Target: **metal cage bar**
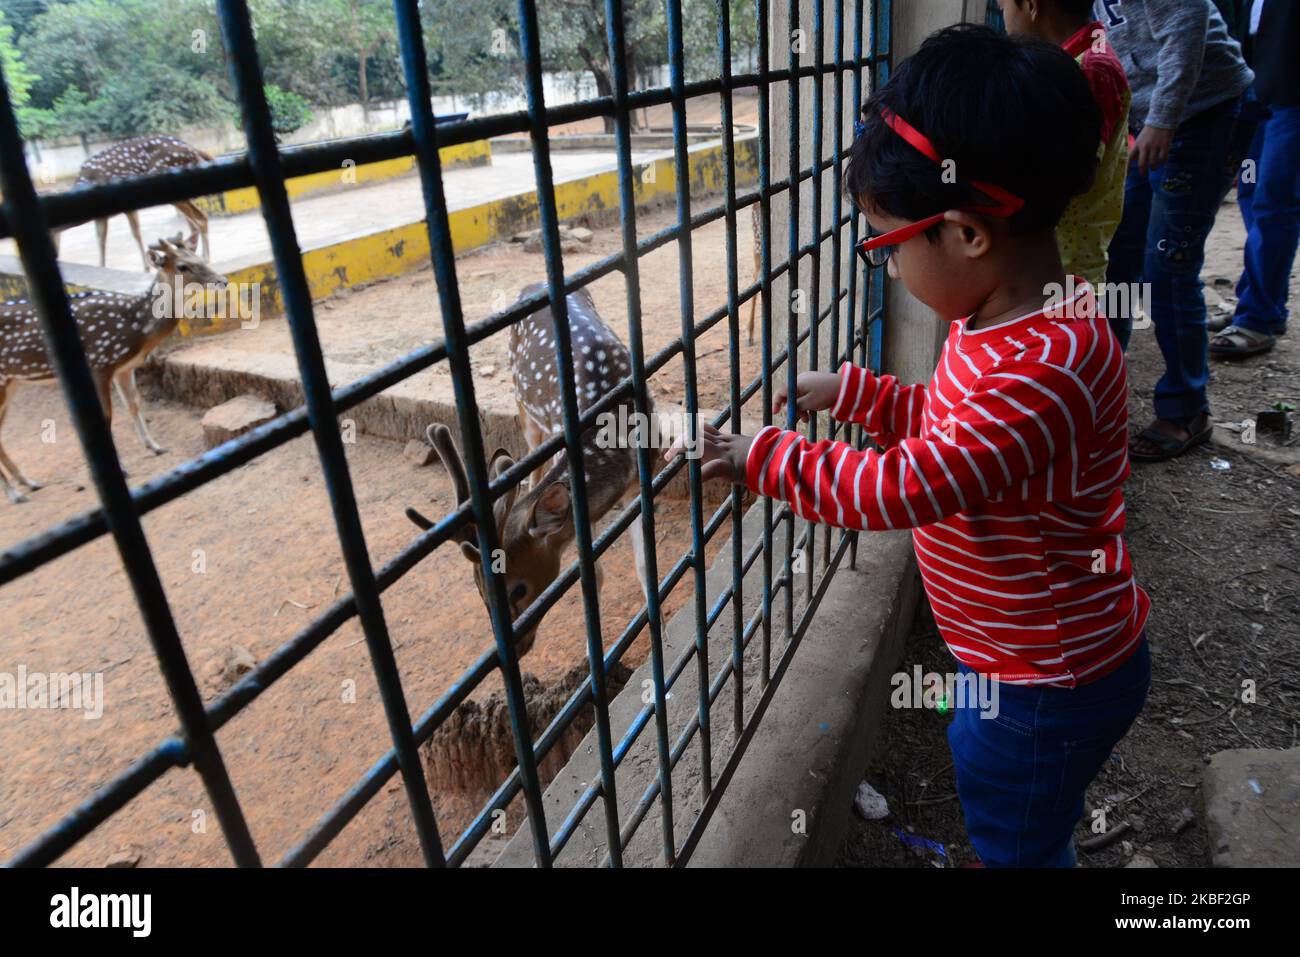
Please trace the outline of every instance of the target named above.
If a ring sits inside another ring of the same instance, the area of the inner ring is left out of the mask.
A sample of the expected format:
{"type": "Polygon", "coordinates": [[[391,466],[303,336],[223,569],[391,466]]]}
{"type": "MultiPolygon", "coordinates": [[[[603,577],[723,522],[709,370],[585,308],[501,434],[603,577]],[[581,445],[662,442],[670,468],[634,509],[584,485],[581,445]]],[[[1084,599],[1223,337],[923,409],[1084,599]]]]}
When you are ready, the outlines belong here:
{"type": "MultiPolygon", "coordinates": [[[[809,65],[791,43],[788,67],[772,69],[768,0],[754,0],[759,64],[756,73],[733,73],[730,4],[717,3],[718,77],[687,81],[682,0],[665,0],[670,84],[649,90],[629,90],[623,0],[604,0],[605,29],[615,89],[609,96],[557,107],[544,103],[537,0],[518,0],[519,32],[528,100],[525,110],[443,124],[434,120],[418,0],[393,0],[412,120],[411,129],[281,150],[274,143],[248,7],[243,0],[218,0],[219,19],[249,147],[247,154],[184,170],[36,197],[6,87],[0,91],[0,236],[16,238],[50,351],[99,494],[100,505],[0,553],[0,587],[107,533],[115,539],[177,713],[181,731],[160,743],[7,863],[49,865],[170,769],[194,764],[212,801],[236,864],[261,863],[215,740],[216,732],[354,616],[362,626],[389,728],[391,746],[279,862],[291,866],[309,864],[396,773],[403,781],[426,865],[461,864],[486,832],[493,814],[523,792],[537,864],[550,865],[598,798],[603,800],[608,866],[620,866],[624,849],[656,802],[661,806],[664,862],[684,865],[698,844],[856,534],[823,535],[821,569],[811,560],[797,617],[793,551],[816,554],[817,527],[764,499],[762,539],[745,547],[741,491],[706,515],[698,459],[655,470],[646,447],[637,448],[639,496],[596,536],[587,517],[582,436],[602,414],[630,397],[636,412],[649,412],[648,378],[681,357],[689,434],[698,428],[697,339],[725,320],[729,363],[728,404],[710,423],[741,430],[741,409],[757,397],[770,424],[773,372],[784,364],[792,388],[803,348],[808,369],[819,367],[822,322],[829,322],[828,358],[860,356],[878,369],[884,304],[880,270],[865,271],[860,296],[855,255],[859,217],[843,205],[841,120],[846,77],[857,113],[864,69],[879,81],[888,69],[890,1],[871,3],[871,53],[863,55],[864,0],[854,0],[852,57],[844,56],[845,0],[834,0],[834,57],[825,62],[825,0],[813,0],[814,54],[809,65]],[[306,404],[133,490],[126,487],[89,371],[46,229],[249,184],[259,188],[306,404]],[[140,521],[143,515],[311,431],[352,589],[216,701],[202,705],[140,521]],[[335,390],[328,383],[285,184],[286,177],[409,155],[417,156],[444,337],[335,390]],[[371,565],[336,417],[399,382],[444,361],[451,370],[471,496],[377,570],[371,565]],[[548,288],[469,325],[461,307],[438,149],[512,131],[531,135],[548,288]],[[381,594],[438,548],[469,530],[478,539],[494,641],[412,724],[384,618],[381,594]],[[565,428],[501,474],[490,475],[481,438],[468,348],[548,304],[553,315],[565,428]],[[503,672],[517,765],[445,852],[416,750],[496,668],[503,672]],[[498,546],[492,504],[558,451],[568,455],[578,557],[516,620],[488,556],[498,546]],[[548,130],[552,125],[603,116],[614,119],[623,249],[566,276],[561,255],[548,130]],[[534,741],[528,722],[515,642],[575,583],[582,589],[589,676],[534,741]],[[565,295],[618,269],[626,280],[632,373],[583,413],[578,412],[565,295]],[[630,113],[657,104],[672,108],[677,222],[653,234],[637,237],[630,113]],[[543,811],[538,766],[583,708],[594,706],[600,770],[551,835],[543,811]],[[607,648],[602,642],[594,562],[637,521],[647,542],[647,603],[607,648]],[[681,336],[648,357],[641,328],[639,258],[672,241],[678,245],[681,336]],[[696,213],[691,206],[686,103],[707,94],[719,97],[723,124],[723,202],[696,213]],[[610,726],[606,674],[645,631],[650,637],[653,694],[617,741],[610,726]],[[684,467],[690,494],[691,545],[661,578],[655,556],[654,499],[684,467]],[[726,304],[696,317],[692,233],[720,219],[726,232],[726,304]],[[737,193],[733,93],[748,89],[759,94],[758,188],[737,193]],[[652,721],[659,772],[621,821],[615,772],[652,721]],[[673,771],[698,734],[703,780],[699,808],[679,846],[674,823],[673,771]],[[670,662],[664,659],[662,602],[690,575],[696,638],[670,662]],[[784,348],[774,353],[771,292],[783,274],[794,294],[807,267],[813,276],[806,312],[791,314],[784,348]],[[771,178],[770,88],[788,85],[790,163],[785,179],[771,178]],[[740,309],[756,295],[762,302],[761,370],[746,384],[740,374],[740,309]],[[738,275],[737,215],[747,208],[757,219],[759,277],[742,289],[738,275]],[[712,598],[706,592],[705,548],[724,527],[731,532],[731,582],[712,598]],[[698,700],[684,729],[670,737],[666,700],[694,658],[698,700]],[[731,745],[715,774],[710,711],[731,681],[731,745]],[[790,204],[787,257],[773,264],[771,202],[785,192],[790,204]],[[800,82],[814,83],[811,163],[800,163],[800,82]],[[731,605],[732,649],[715,670],[709,660],[708,635],[731,605]],[[762,598],[752,616],[743,613],[744,576],[762,560],[762,598]],[[832,158],[823,161],[824,87],[833,78],[832,158]],[[751,705],[745,694],[746,656],[754,648],[762,679],[751,705]],[[811,236],[800,242],[800,189],[811,179],[811,236]],[[835,175],[832,223],[822,228],[822,176],[835,175]],[[773,603],[784,600],[783,642],[773,662],[773,603]],[[784,569],[774,578],[774,532],[785,525],[784,569]],[[833,249],[827,301],[822,304],[822,251],[833,249]],[[849,230],[847,286],[840,286],[843,230],[849,230]]],[[[789,0],[790,28],[799,25],[799,0],[789,0]]],[[[861,447],[861,428],[844,432],[861,447]]]]}

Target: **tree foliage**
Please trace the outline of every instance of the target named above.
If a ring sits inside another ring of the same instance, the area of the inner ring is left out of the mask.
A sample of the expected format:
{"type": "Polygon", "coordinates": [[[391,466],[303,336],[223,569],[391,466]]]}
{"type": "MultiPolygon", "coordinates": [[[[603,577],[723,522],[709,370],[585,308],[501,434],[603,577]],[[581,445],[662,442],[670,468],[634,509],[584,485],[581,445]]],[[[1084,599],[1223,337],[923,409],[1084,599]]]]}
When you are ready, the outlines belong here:
{"type": "MultiPolygon", "coordinates": [[[[46,138],[72,134],[120,137],[218,122],[236,115],[216,14],[216,0],[0,0],[0,55],[26,135],[46,138]]],[[[392,0],[248,0],[265,81],[285,124],[305,122],[310,109],[405,96],[392,0]]],[[[523,88],[516,0],[421,0],[420,9],[434,94],[482,97],[490,93],[519,94],[523,88]]],[[[602,0],[540,0],[538,7],[544,70],[590,73],[600,96],[611,93],[612,82],[602,0]]],[[[667,62],[666,0],[625,0],[625,28],[631,85],[641,87],[652,67],[667,62]]],[[[687,79],[717,76],[717,0],[683,0],[687,79]]],[[[722,0],[730,5],[733,53],[742,58],[754,42],[753,9],[749,0],[722,0]]]]}

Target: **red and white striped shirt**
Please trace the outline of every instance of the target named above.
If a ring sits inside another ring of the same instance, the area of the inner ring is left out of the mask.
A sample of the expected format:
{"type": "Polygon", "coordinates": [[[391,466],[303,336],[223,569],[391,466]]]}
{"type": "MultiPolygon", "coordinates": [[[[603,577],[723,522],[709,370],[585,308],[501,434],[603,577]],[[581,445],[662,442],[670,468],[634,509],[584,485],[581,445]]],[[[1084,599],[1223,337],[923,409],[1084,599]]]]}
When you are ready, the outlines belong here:
{"type": "Polygon", "coordinates": [[[840,527],[869,530],[912,528],[917,560],[940,632],[953,655],[973,669],[1012,683],[1074,686],[1098,679],[1123,663],[1141,638],[1150,602],[1134,580],[1124,540],[1125,508],[1122,486],[1129,473],[1126,364],[1122,353],[1087,284],[1079,280],[1076,295],[1060,305],[993,327],[971,331],[966,320],[954,321],[930,385],[905,385],[845,363],[832,419],[860,424],[882,449],[859,451],[840,441],[810,442],[801,434],[766,425],[753,439],[746,465],[746,482],[754,492],[787,501],[802,518],[840,527]]]}

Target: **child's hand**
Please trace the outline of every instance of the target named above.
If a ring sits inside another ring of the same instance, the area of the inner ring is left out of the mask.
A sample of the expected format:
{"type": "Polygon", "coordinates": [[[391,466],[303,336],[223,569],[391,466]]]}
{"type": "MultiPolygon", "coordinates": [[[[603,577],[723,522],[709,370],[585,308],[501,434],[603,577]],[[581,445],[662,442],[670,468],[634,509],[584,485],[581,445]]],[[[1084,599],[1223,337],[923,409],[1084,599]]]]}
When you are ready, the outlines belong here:
{"type": "MultiPolygon", "coordinates": [[[[805,372],[798,375],[796,382],[797,394],[796,408],[798,412],[797,418],[801,421],[807,421],[809,417],[808,413],[824,411],[833,407],[838,397],[841,385],[840,377],[837,373],[823,372],[805,372]]],[[[775,416],[784,409],[788,399],[787,387],[783,383],[775,392],[772,411],[775,416]]]]}
{"type": "MultiPolygon", "coordinates": [[[[725,433],[707,423],[702,423],[698,437],[697,457],[701,459],[701,475],[704,480],[721,479],[737,484],[745,484],[745,467],[752,437],[741,434],[725,433]]],[[[679,455],[688,454],[685,436],[678,438],[664,455],[665,461],[670,462],[679,455]]]]}

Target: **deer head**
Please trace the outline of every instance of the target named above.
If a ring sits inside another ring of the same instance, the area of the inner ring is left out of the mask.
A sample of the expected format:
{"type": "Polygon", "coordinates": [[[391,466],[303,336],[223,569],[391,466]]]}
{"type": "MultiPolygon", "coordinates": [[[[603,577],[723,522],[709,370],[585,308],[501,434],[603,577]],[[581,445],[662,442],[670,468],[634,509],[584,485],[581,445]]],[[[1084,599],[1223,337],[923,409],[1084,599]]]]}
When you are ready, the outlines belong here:
{"type": "MultiPolygon", "coordinates": [[[[514,621],[559,576],[560,554],[574,534],[569,478],[562,464],[549,470],[536,487],[523,492],[517,487],[509,490],[493,503],[494,519],[503,559],[507,600],[514,621]]],[[[445,425],[437,424],[429,427],[426,434],[455,485],[458,506],[469,499],[469,486],[462,457],[445,425]]],[[[472,563],[477,587],[482,598],[487,601],[481,554],[477,544],[477,526],[471,522],[462,527],[459,536],[461,553],[472,563]]],[[[494,480],[516,463],[504,449],[498,449],[488,460],[490,478],[494,480]]],[[[405,513],[413,523],[426,531],[435,524],[413,508],[408,508],[405,513]]],[[[521,657],[532,648],[536,628],[517,638],[518,653],[521,657]]]]}
{"type": "Polygon", "coordinates": [[[199,239],[197,234],[186,241],[179,231],[172,239],[161,238],[148,247],[147,254],[150,263],[159,270],[158,279],[171,284],[178,276],[182,283],[195,283],[223,288],[227,285],[227,278],[213,269],[198,256],[197,249],[199,239]]]}

